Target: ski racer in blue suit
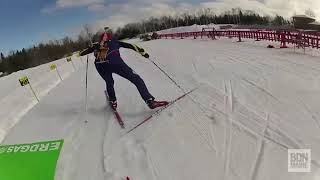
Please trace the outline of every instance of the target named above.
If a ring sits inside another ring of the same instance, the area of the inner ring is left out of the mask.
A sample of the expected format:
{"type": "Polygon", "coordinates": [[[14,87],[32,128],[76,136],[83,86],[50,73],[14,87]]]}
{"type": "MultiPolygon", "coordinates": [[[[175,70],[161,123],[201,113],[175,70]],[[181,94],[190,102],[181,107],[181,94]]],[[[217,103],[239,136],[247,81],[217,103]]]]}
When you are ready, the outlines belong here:
{"type": "Polygon", "coordinates": [[[120,55],[119,48],[126,48],[131,49],[141,54],[144,58],[149,58],[149,54],[142,48],[135,45],[123,42],[117,40],[107,28],[105,28],[106,31],[101,35],[99,43],[95,43],[90,47],[79,53],[81,57],[82,56],[93,52],[95,56],[95,60],[94,62],[97,70],[101,77],[105,80],[107,93],[109,98],[109,102],[114,111],[117,107],[117,100],[114,88],[114,80],[112,74],[114,73],[128,80],[136,86],[142,98],[147,104],[149,108],[153,109],[167,104],[167,102],[163,101],[155,101],[155,99],[150,93],[141,77],[132,70],[123,60],[120,55]]]}

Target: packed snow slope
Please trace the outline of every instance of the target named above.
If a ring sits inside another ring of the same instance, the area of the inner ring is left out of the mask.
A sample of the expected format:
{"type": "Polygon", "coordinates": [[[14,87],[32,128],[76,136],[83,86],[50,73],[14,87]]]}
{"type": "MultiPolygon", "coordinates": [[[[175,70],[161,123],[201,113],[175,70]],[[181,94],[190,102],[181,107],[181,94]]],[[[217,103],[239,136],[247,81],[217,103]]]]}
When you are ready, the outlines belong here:
{"type": "Polygon", "coordinates": [[[29,86],[21,87],[21,86],[18,80],[24,76],[28,77],[29,81],[32,85],[32,87],[35,92],[37,97],[40,101],[53,89],[60,83],[64,80],[68,78],[71,74],[82,66],[83,66],[83,62],[78,57],[73,57],[73,62],[67,62],[65,58],[46,64],[41,65],[37,67],[32,68],[16,72],[4,77],[0,78],[0,102],[1,106],[0,111],[0,142],[3,140],[7,133],[11,128],[15,126],[25,114],[37,104],[37,100],[34,96],[29,86]],[[58,68],[55,70],[50,70],[50,65],[55,64],[58,68]]]}
{"type": "Polygon", "coordinates": [[[220,25],[211,24],[205,25],[201,25],[193,24],[195,25],[188,26],[184,26],[172,28],[159,31],[156,32],[162,34],[174,33],[191,32],[203,31],[202,30],[203,28],[207,28],[212,30],[213,28],[217,30],[220,29],[220,25]]]}
{"type": "Polygon", "coordinates": [[[131,133],[126,132],[152,113],[143,102],[134,86],[119,76],[114,75],[120,113],[123,117],[126,128],[121,129],[106,103],[104,92],[105,85],[95,69],[92,55],[90,59],[88,77],[88,113],[85,112],[85,65],[81,67],[56,87],[26,114],[6,135],[3,144],[25,143],[53,139],[65,139],[64,146],[58,164],[56,180],[123,180],[127,176],[134,180],[285,180],[316,180],[320,178],[320,64],[319,56],[304,55],[299,52],[294,53],[292,49],[267,49],[265,43],[248,41],[239,44],[229,39],[221,39],[216,41],[184,39],[185,40],[157,40],[137,44],[145,48],[153,60],[175,80],[181,88],[178,87],[148,60],[129,50],[121,49],[122,57],[145,81],[152,94],[159,100],[171,100],[192,89],[197,88],[194,92],[174,104],[131,133]],[[288,173],[287,148],[304,148],[312,150],[312,173],[288,173]]]}
{"type": "Polygon", "coordinates": [[[172,28],[167,29],[159,31],[157,31],[157,33],[162,34],[178,33],[189,32],[195,32],[202,31],[204,27],[205,31],[212,30],[212,29],[219,30],[224,27],[233,27],[233,28],[237,27],[237,25],[231,24],[213,24],[201,25],[193,24],[195,25],[187,26],[183,26],[172,28]]]}

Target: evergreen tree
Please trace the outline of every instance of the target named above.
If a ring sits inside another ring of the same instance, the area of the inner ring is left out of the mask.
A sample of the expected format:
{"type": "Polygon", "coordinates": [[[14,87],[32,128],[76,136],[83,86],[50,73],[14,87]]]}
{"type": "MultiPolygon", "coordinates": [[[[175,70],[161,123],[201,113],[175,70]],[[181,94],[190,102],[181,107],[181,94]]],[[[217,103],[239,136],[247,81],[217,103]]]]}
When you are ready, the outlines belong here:
{"type": "MultiPolygon", "coordinates": [[[[171,17],[173,16],[152,17],[146,20],[139,22],[128,24],[121,28],[116,29],[115,34],[119,39],[131,38],[136,37],[140,34],[149,33],[165,29],[172,28],[179,26],[188,26],[196,24],[207,24],[211,23],[220,24],[231,24],[254,25],[270,25],[278,26],[290,24],[291,22],[278,15],[273,18],[268,16],[261,16],[253,11],[243,10],[237,8],[218,15],[210,9],[203,9],[195,14],[186,13],[171,17]]],[[[0,71],[11,73],[20,70],[36,66],[68,56],[70,53],[84,49],[90,45],[91,41],[96,42],[99,38],[99,32],[93,33],[89,26],[85,24],[84,28],[76,40],[66,37],[60,40],[52,40],[46,43],[41,43],[30,48],[19,51],[11,51],[6,58],[1,52],[0,57],[2,61],[0,64],[0,71]]],[[[309,14],[313,14],[310,11],[309,14]]]]}
{"type": "Polygon", "coordinates": [[[0,60],[4,60],[5,58],[2,52],[0,54],[0,60]]]}

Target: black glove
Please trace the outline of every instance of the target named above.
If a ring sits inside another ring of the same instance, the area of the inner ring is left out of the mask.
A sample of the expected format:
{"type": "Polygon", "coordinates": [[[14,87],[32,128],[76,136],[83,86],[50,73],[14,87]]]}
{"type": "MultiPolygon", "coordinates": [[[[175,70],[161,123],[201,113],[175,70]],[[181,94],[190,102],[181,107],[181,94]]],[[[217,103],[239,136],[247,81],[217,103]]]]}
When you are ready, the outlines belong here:
{"type": "Polygon", "coordinates": [[[145,51],[143,48],[137,47],[139,52],[143,57],[148,58],[149,58],[149,54],[146,52],[145,51]]]}
{"type": "Polygon", "coordinates": [[[149,58],[149,54],[148,53],[144,53],[143,56],[143,57],[148,58],[149,58]]]}

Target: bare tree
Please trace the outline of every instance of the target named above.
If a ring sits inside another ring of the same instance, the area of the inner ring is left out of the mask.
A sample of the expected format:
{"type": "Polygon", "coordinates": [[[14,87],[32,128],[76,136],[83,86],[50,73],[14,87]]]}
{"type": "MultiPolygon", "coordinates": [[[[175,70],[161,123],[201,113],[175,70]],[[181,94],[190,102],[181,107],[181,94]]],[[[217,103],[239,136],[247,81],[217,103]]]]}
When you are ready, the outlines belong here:
{"type": "Polygon", "coordinates": [[[140,24],[140,31],[144,33],[146,33],[145,22],[143,20],[140,24]]]}
{"type": "Polygon", "coordinates": [[[202,25],[201,17],[202,15],[202,10],[203,9],[199,10],[196,12],[196,16],[199,21],[199,25],[202,25]]]}
{"type": "Polygon", "coordinates": [[[172,25],[173,17],[169,16],[170,28],[173,28],[173,23],[172,25]]]}
{"type": "Polygon", "coordinates": [[[179,14],[177,14],[175,15],[176,27],[179,27],[179,14]]]}
{"type": "Polygon", "coordinates": [[[88,24],[86,24],[83,26],[83,30],[88,41],[92,44],[93,42],[92,43],[92,39],[94,35],[94,34],[91,28],[88,24]]]}
{"type": "Polygon", "coordinates": [[[205,10],[204,8],[204,13],[206,25],[207,24],[211,23],[209,21],[209,17],[211,13],[211,9],[210,8],[206,8],[205,10]]]}

